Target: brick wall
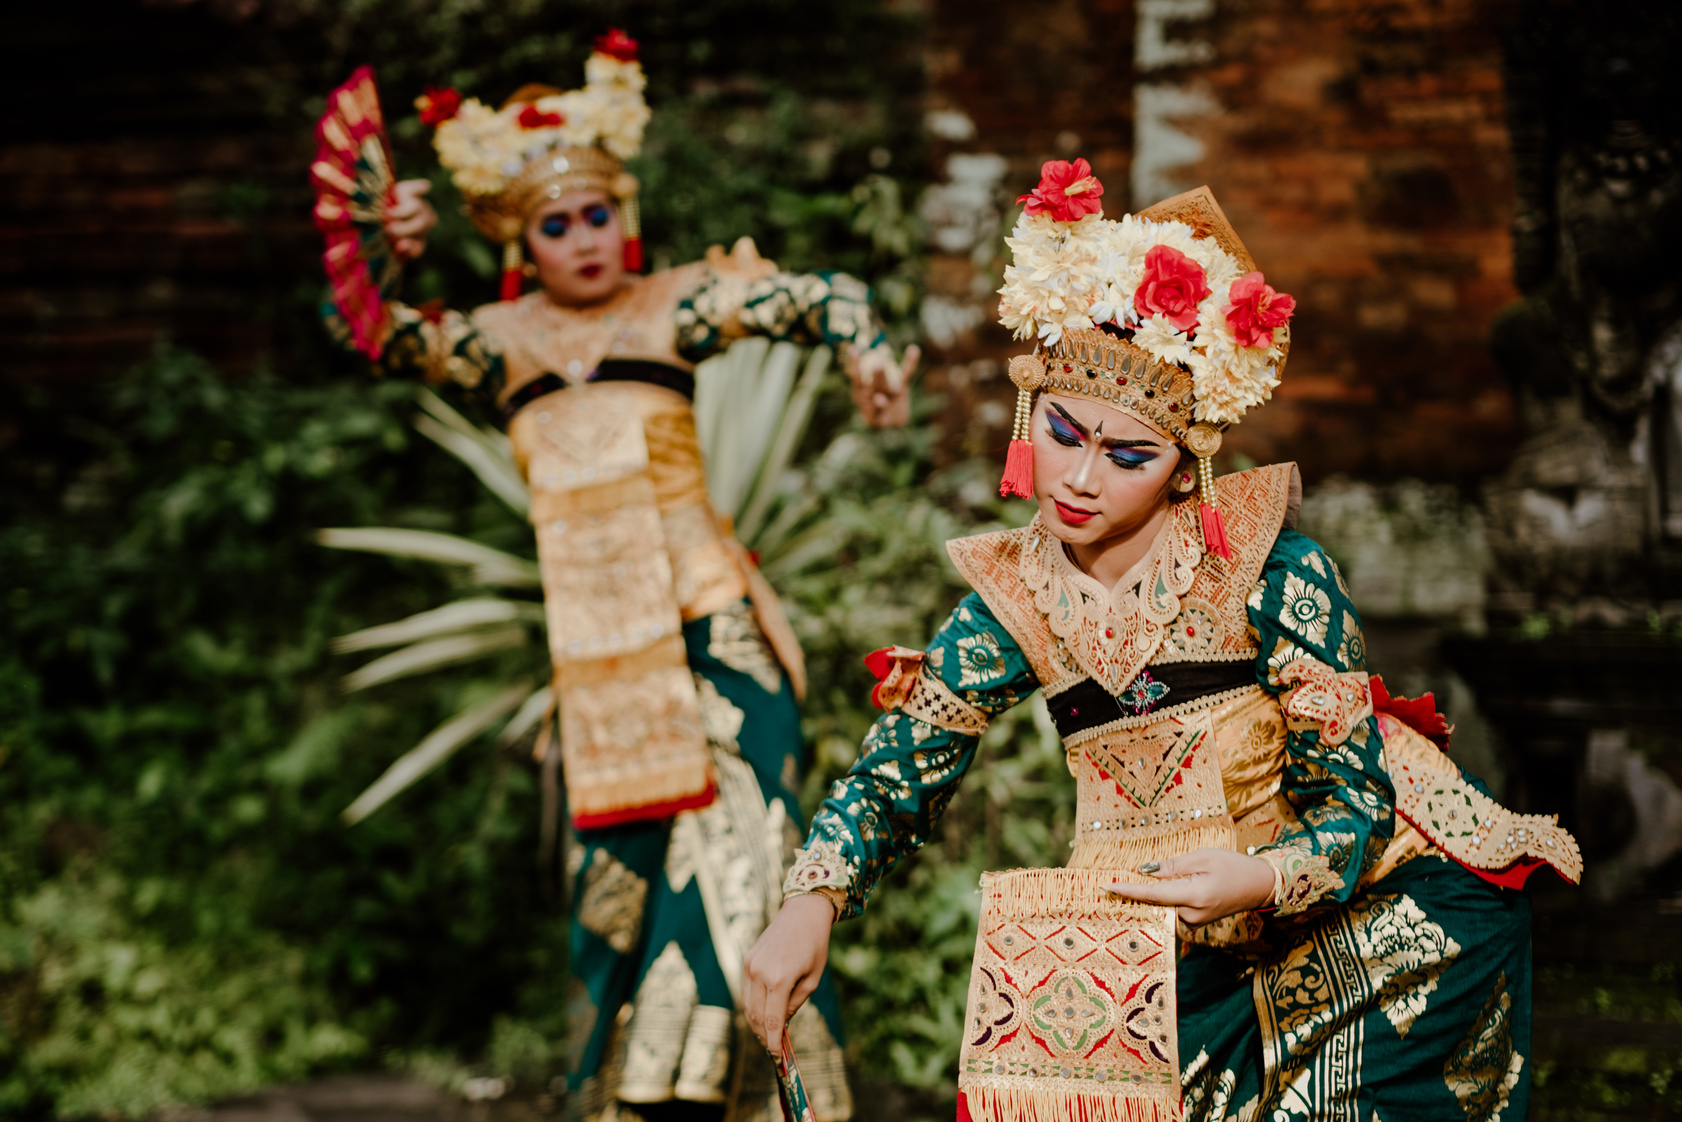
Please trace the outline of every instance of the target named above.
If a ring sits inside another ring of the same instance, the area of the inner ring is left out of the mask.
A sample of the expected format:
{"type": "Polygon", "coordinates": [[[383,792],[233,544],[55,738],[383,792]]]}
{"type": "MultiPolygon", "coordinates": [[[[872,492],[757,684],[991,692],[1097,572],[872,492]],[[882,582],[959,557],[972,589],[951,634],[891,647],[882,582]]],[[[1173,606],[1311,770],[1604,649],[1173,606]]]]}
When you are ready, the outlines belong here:
{"type": "MultiPolygon", "coordinates": [[[[1003,158],[994,204],[1008,218],[1008,198],[1032,186],[1042,159],[1086,155],[1105,182],[1108,214],[1128,207],[1131,180],[1151,191],[1209,183],[1272,283],[1300,299],[1290,364],[1275,400],[1228,437],[1230,452],[1259,461],[1297,459],[1311,480],[1333,473],[1466,480],[1503,467],[1517,436],[1511,398],[1484,342],[1494,313],[1512,297],[1509,227],[1513,193],[1501,91],[1500,31],[1513,5],[1479,0],[1310,0],[1107,0],[1035,6],[938,0],[930,36],[933,124],[950,135],[936,144],[937,169],[949,153],[991,153],[1003,158]],[[1165,154],[1203,152],[1184,166],[1157,166],[1165,154]]],[[[1001,260],[974,247],[961,256],[933,246],[930,294],[968,308],[973,327],[934,341],[931,384],[955,403],[951,451],[999,450],[1008,434],[1010,392],[1001,364],[1013,349],[983,288],[996,286],[1001,260]]],[[[947,328],[967,319],[946,309],[947,328]]]]}
{"type": "MultiPolygon", "coordinates": [[[[1231,452],[1258,460],[1297,458],[1311,479],[1334,473],[1464,480],[1499,469],[1517,438],[1510,398],[1484,346],[1491,315],[1512,295],[1507,228],[1513,191],[1502,107],[1498,37],[1510,0],[1054,0],[1050,3],[926,0],[927,113],[937,186],[924,204],[932,235],[928,273],[929,388],[949,396],[948,454],[1003,451],[1012,397],[1001,368],[1014,347],[994,322],[1003,233],[1043,159],[1086,155],[1105,181],[1110,214],[1130,207],[1131,183],[1210,182],[1272,282],[1301,300],[1292,358],[1279,396],[1228,439],[1231,452]],[[1188,144],[1203,154],[1186,167],[1160,164],[1188,144]]],[[[276,345],[269,310],[295,297],[296,277],[313,275],[314,238],[303,215],[305,150],[269,128],[252,92],[238,83],[239,67],[268,65],[257,36],[196,6],[171,10],[115,0],[68,0],[15,25],[0,50],[19,91],[0,162],[0,373],[9,378],[69,385],[111,372],[144,353],[160,329],[221,365],[237,367],[276,345]],[[263,211],[262,223],[241,224],[242,208],[263,211]]]]}
{"type": "Polygon", "coordinates": [[[0,59],[13,83],[0,156],[0,378],[69,390],[110,374],[147,354],[161,331],[224,367],[241,368],[272,345],[272,308],[292,295],[293,277],[307,275],[316,243],[307,217],[307,145],[276,134],[251,89],[240,82],[240,69],[262,46],[247,29],[197,8],[171,10],[109,0],[68,0],[32,8],[0,37],[0,59]]]}

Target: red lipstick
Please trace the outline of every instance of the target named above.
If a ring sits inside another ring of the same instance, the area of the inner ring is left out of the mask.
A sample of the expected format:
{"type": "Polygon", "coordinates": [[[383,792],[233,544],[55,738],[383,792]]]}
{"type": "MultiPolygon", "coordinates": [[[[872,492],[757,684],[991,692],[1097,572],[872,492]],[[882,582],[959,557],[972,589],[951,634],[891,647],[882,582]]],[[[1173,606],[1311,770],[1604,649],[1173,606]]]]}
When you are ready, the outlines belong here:
{"type": "Polygon", "coordinates": [[[581,276],[587,279],[594,279],[600,275],[603,270],[603,266],[598,263],[592,263],[584,266],[579,270],[581,276]]]}
{"type": "Polygon", "coordinates": [[[1060,501],[1054,500],[1054,504],[1061,519],[1066,523],[1072,526],[1082,525],[1094,517],[1097,512],[1084,510],[1066,505],[1060,501]]]}

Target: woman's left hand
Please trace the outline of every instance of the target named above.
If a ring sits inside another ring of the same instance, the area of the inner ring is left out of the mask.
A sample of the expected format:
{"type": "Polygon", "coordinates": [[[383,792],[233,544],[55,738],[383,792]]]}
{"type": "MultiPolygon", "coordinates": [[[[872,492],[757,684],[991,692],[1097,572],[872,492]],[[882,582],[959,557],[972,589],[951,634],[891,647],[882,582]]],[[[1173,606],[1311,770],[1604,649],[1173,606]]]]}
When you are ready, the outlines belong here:
{"type": "Polygon", "coordinates": [[[911,376],[920,358],[920,348],[915,345],[908,346],[902,360],[895,360],[890,347],[886,343],[862,352],[856,345],[848,344],[843,350],[843,363],[849,378],[855,403],[866,423],[875,428],[897,427],[908,423],[910,414],[909,388],[911,376]]]}
{"type": "Polygon", "coordinates": [[[1179,857],[1164,859],[1154,869],[1148,864],[1139,870],[1159,879],[1141,884],[1117,882],[1109,887],[1112,893],[1143,902],[1177,907],[1179,918],[1192,927],[1272,904],[1275,884],[1273,866],[1260,858],[1225,849],[1203,848],[1179,857]]]}

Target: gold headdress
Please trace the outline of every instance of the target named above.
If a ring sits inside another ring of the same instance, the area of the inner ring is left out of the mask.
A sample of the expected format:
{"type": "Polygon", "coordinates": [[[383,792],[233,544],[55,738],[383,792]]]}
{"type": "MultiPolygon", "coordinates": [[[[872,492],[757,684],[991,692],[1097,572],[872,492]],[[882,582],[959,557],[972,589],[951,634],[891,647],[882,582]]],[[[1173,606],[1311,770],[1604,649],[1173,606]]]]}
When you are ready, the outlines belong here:
{"type": "Polygon", "coordinates": [[[452,90],[430,91],[416,102],[424,122],[437,126],[434,142],[441,161],[466,200],[468,217],[481,232],[504,246],[503,299],[518,297],[523,263],[522,240],[526,220],[537,205],[576,189],[599,189],[616,199],[626,240],[626,267],[634,271],[642,267],[637,178],[624,171],[622,161],[638,154],[650,112],[643,97],[646,81],[636,57],[637,43],[616,29],[599,38],[585,68],[586,84],[582,89],[563,92],[547,86],[527,85],[496,110],[475,99],[463,99],[452,90]]]}
{"type": "Polygon", "coordinates": [[[1098,199],[1104,191],[1085,160],[1047,162],[1036,190],[1018,200],[1028,204],[1007,244],[1015,254],[1000,292],[1000,320],[1020,338],[1036,338],[1035,352],[1011,359],[1008,372],[1019,390],[1015,426],[1000,493],[1033,497],[1029,420],[1034,390],[1090,395],[1141,420],[1198,457],[1206,546],[1226,556],[1225,532],[1213,496],[1210,459],[1220,447],[1223,431],[1271,395],[1286,361],[1294,299],[1271,289],[1206,186],[1118,220],[1104,219],[1098,199]]]}

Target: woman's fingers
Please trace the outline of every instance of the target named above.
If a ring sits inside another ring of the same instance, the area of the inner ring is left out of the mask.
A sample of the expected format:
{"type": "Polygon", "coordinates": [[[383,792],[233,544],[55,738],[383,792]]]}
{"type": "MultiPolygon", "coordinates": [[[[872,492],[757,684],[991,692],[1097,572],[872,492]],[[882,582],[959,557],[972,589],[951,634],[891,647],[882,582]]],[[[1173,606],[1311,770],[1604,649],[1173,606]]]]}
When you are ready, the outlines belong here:
{"type": "Polygon", "coordinates": [[[911,377],[915,371],[921,355],[920,347],[914,343],[907,347],[900,365],[900,382],[901,386],[908,385],[911,377]]]}
{"type": "Polygon", "coordinates": [[[1119,882],[1111,886],[1110,891],[1116,895],[1146,903],[1171,906],[1186,906],[1201,907],[1207,904],[1207,892],[1204,886],[1196,883],[1195,878],[1184,878],[1164,882],[1139,884],[1119,882]]]}
{"type": "Polygon", "coordinates": [[[781,1028],[780,1023],[773,1029],[771,1024],[778,1019],[773,1011],[781,1007],[771,985],[761,978],[751,959],[744,965],[743,986],[743,1008],[750,1027],[761,1040],[767,1042],[780,1037],[781,1028]]]}
{"type": "Polygon", "coordinates": [[[424,198],[432,186],[427,180],[405,180],[394,185],[392,201],[385,210],[383,224],[386,234],[393,242],[393,251],[400,259],[409,260],[416,258],[424,251],[426,237],[436,224],[437,214],[424,198]]]}

